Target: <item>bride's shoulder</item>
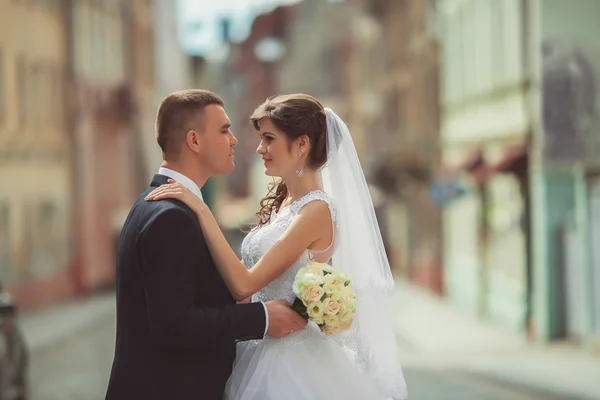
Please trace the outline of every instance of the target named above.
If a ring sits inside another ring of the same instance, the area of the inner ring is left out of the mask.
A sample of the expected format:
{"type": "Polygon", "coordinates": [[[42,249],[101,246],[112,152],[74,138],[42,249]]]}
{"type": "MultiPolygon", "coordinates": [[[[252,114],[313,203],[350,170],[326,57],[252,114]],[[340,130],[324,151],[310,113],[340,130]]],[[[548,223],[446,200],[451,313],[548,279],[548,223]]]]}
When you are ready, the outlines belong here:
{"type": "Polygon", "coordinates": [[[298,203],[296,213],[320,219],[325,218],[330,218],[334,220],[336,219],[336,214],[334,202],[332,198],[328,194],[321,190],[317,190],[309,193],[298,203]]]}

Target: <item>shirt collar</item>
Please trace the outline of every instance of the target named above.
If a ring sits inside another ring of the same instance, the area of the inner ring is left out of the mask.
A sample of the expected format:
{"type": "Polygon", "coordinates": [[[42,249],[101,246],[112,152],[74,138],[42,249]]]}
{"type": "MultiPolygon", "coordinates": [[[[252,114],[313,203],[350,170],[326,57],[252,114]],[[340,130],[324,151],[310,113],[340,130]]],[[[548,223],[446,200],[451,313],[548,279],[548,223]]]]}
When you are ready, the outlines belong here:
{"type": "Polygon", "coordinates": [[[163,167],[159,167],[158,174],[166,176],[180,183],[188,189],[202,200],[203,200],[202,194],[200,189],[191,179],[180,173],[176,171],[163,167]]]}

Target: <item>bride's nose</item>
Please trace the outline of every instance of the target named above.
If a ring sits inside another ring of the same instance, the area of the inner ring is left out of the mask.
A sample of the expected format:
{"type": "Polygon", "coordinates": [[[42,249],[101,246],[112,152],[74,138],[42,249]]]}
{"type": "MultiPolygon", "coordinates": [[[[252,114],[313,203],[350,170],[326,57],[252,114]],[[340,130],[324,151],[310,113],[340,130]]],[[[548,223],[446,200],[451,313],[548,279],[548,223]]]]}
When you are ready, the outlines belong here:
{"type": "Polygon", "coordinates": [[[256,153],[261,154],[261,155],[266,153],[266,150],[262,144],[262,143],[260,144],[259,145],[256,150],[256,153]]]}

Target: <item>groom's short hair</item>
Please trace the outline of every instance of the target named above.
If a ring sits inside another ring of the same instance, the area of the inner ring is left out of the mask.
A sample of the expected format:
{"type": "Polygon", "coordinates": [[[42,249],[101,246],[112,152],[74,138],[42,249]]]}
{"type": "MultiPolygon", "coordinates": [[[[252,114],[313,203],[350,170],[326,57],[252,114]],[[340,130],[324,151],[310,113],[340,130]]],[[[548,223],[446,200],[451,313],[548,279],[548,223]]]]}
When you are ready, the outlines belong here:
{"type": "Polygon", "coordinates": [[[191,129],[199,129],[204,127],[198,127],[198,123],[203,123],[200,118],[206,106],[214,104],[224,106],[223,100],[216,94],[206,90],[194,89],[188,89],[175,92],[167,96],[161,103],[158,109],[155,126],[157,142],[161,148],[165,158],[177,158],[186,135],[191,129]]]}

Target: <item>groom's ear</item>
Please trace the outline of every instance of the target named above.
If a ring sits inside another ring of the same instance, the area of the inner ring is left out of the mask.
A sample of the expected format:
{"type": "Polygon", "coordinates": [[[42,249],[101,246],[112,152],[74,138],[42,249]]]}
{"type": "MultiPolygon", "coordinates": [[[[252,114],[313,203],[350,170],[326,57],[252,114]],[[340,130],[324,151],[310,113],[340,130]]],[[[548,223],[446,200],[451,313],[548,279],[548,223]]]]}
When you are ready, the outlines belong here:
{"type": "Polygon", "coordinates": [[[197,131],[192,129],[193,130],[190,130],[186,133],[185,142],[188,148],[197,154],[200,150],[200,135],[197,131]]]}

